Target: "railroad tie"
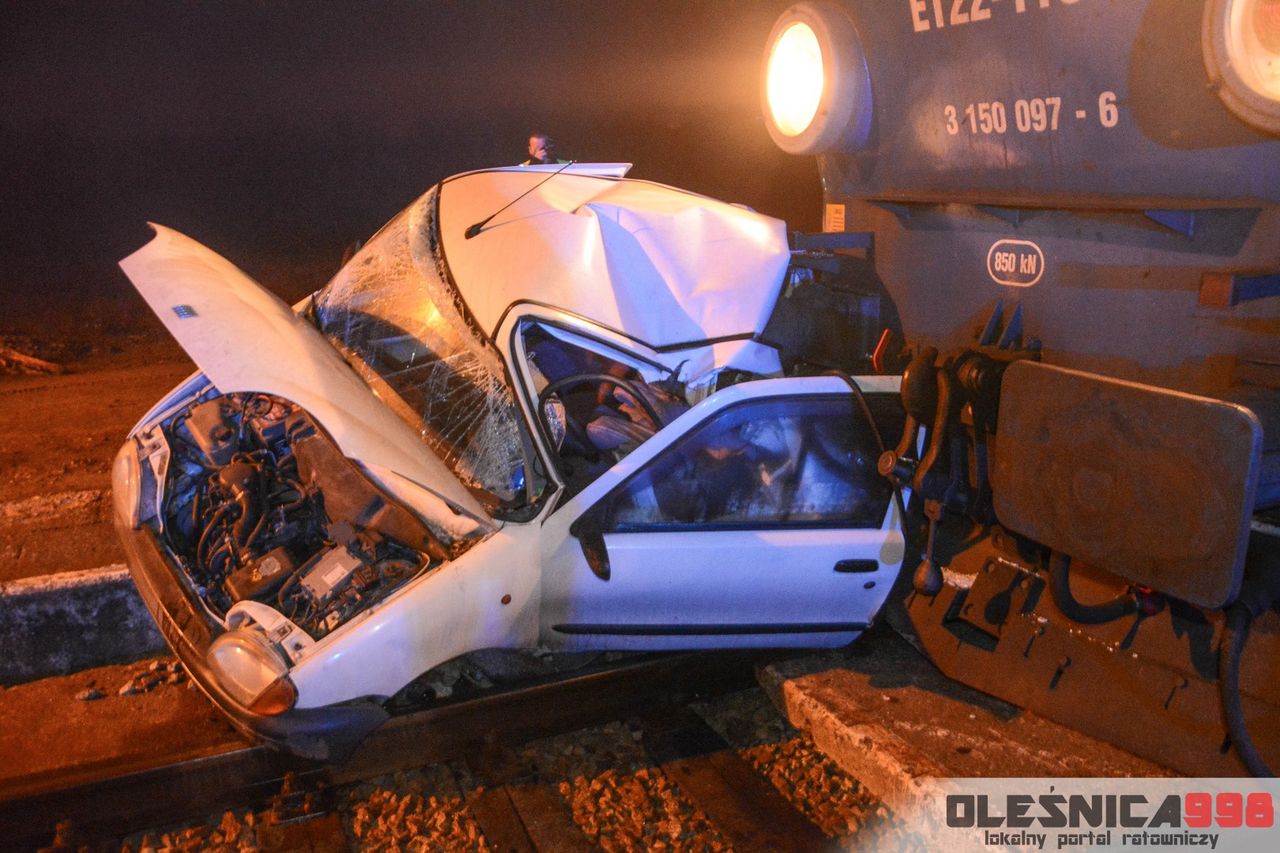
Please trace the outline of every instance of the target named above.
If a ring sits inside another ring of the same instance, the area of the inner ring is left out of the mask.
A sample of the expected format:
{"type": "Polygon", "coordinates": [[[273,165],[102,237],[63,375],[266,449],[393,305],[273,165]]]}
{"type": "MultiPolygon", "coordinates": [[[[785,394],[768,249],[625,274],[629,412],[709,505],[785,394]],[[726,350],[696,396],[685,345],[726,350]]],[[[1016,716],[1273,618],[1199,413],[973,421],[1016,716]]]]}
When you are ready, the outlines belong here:
{"type": "Polygon", "coordinates": [[[700,717],[686,706],[661,709],[638,719],[644,747],[656,764],[707,817],[731,843],[736,853],[754,853],[758,851],[789,851],[808,853],[833,847],[832,840],[800,813],[785,797],[746,762],[700,717]]]}
{"type": "Polygon", "coordinates": [[[518,784],[480,791],[468,797],[467,803],[470,814],[480,828],[490,849],[499,853],[537,853],[542,850],[569,853],[589,853],[595,849],[574,821],[565,803],[552,785],[518,784]]]}

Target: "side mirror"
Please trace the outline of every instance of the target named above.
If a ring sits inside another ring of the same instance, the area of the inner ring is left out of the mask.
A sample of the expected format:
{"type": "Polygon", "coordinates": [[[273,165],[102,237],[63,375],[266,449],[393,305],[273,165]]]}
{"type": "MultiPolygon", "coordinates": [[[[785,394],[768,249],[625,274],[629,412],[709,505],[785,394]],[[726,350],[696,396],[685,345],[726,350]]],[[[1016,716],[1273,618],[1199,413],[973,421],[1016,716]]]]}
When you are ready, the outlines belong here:
{"type": "Polygon", "coordinates": [[[609,559],[605,542],[603,528],[599,515],[594,508],[581,515],[570,527],[570,534],[579,539],[586,562],[596,576],[603,580],[609,580],[611,573],[609,559]]]}

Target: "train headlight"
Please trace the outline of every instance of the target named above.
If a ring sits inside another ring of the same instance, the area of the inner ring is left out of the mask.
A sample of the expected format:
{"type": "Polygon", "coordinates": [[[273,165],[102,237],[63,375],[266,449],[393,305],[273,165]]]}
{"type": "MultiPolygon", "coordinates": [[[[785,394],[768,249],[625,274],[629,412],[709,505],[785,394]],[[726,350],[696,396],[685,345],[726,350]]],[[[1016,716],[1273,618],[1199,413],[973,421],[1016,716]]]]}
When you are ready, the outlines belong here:
{"type": "Polygon", "coordinates": [[[1223,101],[1240,118],[1265,131],[1280,133],[1280,0],[1211,0],[1206,7],[1203,31],[1203,43],[1206,65],[1223,101]]]}
{"type": "Polygon", "coordinates": [[[815,154],[836,149],[850,150],[862,147],[868,138],[871,121],[871,91],[865,54],[853,23],[842,9],[830,2],[804,2],[787,9],[776,22],[766,45],[761,93],[763,110],[771,137],[780,148],[791,154],[815,154]]]}
{"type": "Polygon", "coordinates": [[[774,124],[782,134],[791,137],[799,135],[811,124],[817,112],[824,88],[823,56],[817,37],[810,26],[800,20],[789,24],[773,44],[766,66],[767,105],[774,124]]]}
{"type": "Polygon", "coordinates": [[[233,699],[254,713],[265,715],[276,715],[291,708],[297,699],[296,689],[288,676],[288,664],[261,631],[244,628],[237,628],[222,634],[211,643],[206,656],[209,664],[220,684],[233,699]]]}

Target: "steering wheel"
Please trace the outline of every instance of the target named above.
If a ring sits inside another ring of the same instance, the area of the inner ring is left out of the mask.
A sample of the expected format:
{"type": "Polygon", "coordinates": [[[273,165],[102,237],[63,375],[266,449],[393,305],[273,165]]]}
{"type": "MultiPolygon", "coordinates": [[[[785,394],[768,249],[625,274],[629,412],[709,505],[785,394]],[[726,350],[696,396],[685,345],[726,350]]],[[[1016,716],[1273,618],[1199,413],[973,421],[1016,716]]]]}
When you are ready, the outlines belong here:
{"type": "MultiPolygon", "coordinates": [[[[540,392],[538,400],[538,417],[544,424],[546,420],[546,405],[552,395],[566,388],[589,383],[613,385],[622,389],[631,396],[650,418],[657,430],[666,424],[646,397],[639,393],[634,381],[604,373],[583,373],[560,378],[550,383],[540,392]]],[[[598,450],[590,440],[583,425],[566,415],[566,430],[586,452],[592,454],[592,461],[599,460],[598,450]]]]}
{"type": "MultiPolygon", "coordinates": [[[[594,463],[599,460],[599,452],[591,442],[584,426],[570,416],[566,408],[564,420],[565,431],[566,435],[588,460],[594,463]]],[[[554,394],[547,393],[551,386],[548,386],[548,390],[544,390],[539,396],[538,405],[538,418],[545,425],[549,423],[547,416],[546,409],[554,394]]],[[[549,428],[548,433],[554,434],[549,428]]]]}

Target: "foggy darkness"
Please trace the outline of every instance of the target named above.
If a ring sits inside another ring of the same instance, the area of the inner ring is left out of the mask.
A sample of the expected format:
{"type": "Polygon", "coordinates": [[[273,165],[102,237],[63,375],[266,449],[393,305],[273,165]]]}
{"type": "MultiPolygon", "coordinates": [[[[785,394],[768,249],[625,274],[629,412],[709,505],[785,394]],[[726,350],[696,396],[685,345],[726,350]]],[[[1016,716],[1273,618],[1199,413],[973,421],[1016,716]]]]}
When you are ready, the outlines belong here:
{"type": "Polygon", "coordinates": [[[146,312],[115,263],[150,239],[149,219],[184,231],[287,297],[295,298],[323,284],[339,265],[345,245],[367,237],[431,184],[459,171],[521,162],[530,130],[549,131],[566,159],[634,162],[631,176],[680,186],[785,218],[791,228],[817,228],[821,193],[815,161],[782,154],[769,139],[758,105],[760,64],[768,31],[789,0],[758,2],[442,2],[326,3],[286,2],[154,3],[107,4],[44,2],[9,5],[0,34],[0,90],[5,198],[0,226],[0,323],[62,299],[108,300],[146,312]]]}

